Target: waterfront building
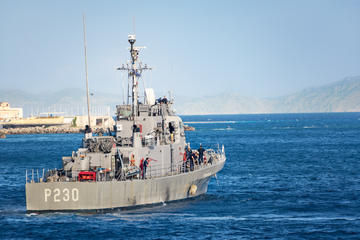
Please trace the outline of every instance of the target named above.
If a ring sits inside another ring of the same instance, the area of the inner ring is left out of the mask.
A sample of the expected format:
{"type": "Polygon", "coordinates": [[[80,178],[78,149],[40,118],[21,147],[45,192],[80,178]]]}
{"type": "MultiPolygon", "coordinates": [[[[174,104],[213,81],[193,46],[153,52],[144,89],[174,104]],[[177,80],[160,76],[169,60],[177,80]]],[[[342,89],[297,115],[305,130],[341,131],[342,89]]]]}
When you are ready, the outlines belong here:
{"type": "Polygon", "coordinates": [[[11,108],[9,103],[7,102],[0,102],[0,121],[7,122],[12,121],[10,120],[15,120],[23,118],[23,109],[21,108],[11,108]]]}

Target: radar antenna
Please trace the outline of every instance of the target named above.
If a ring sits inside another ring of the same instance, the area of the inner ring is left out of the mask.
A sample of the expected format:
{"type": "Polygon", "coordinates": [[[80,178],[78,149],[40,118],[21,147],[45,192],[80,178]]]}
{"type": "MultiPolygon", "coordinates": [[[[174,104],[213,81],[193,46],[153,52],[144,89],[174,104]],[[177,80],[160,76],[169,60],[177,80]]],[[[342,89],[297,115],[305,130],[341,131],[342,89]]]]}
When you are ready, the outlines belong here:
{"type": "Polygon", "coordinates": [[[137,117],[138,101],[138,86],[139,88],[138,80],[141,76],[142,72],[145,70],[151,70],[153,69],[146,64],[143,65],[140,61],[138,64],[138,60],[139,50],[147,47],[135,47],[134,45],[136,41],[136,37],[135,34],[131,34],[129,35],[128,36],[128,40],[130,44],[130,46],[131,64],[122,65],[121,67],[117,68],[117,70],[121,70],[126,71],[128,72],[128,76],[132,81],[132,116],[135,124],[136,115],[137,117]]]}

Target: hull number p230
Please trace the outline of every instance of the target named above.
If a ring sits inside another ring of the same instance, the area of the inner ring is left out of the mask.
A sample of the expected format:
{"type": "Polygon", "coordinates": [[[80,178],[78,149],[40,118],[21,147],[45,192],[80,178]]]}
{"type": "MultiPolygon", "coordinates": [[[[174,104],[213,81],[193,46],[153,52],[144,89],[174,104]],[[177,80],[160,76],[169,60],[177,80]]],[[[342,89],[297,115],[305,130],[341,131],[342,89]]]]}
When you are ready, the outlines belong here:
{"type": "Polygon", "coordinates": [[[71,201],[75,202],[79,200],[79,190],[76,188],[72,188],[71,190],[67,188],[62,189],[62,190],[58,188],[53,189],[45,188],[44,191],[44,198],[45,202],[47,202],[53,200],[53,202],[66,202],[71,201]]]}

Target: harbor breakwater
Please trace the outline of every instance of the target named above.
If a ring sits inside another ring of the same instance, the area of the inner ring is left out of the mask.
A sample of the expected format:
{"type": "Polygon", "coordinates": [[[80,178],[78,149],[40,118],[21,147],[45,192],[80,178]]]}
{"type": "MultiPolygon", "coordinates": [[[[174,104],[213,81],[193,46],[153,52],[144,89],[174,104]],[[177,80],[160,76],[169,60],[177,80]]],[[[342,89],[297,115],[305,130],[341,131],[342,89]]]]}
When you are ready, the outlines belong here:
{"type": "Polygon", "coordinates": [[[0,129],[0,135],[9,135],[28,134],[48,134],[67,133],[79,133],[84,131],[84,129],[83,128],[64,126],[58,126],[42,127],[39,126],[35,127],[30,127],[18,128],[0,129]]]}
{"type": "MultiPolygon", "coordinates": [[[[0,129],[0,136],[12,135],[27,134],[57,134],[76,133],[80,133],[84,132],[84,128],[77,127],[63,126],[47,126],[49,127],[41,126],[36,126],[34,127],[30,127],[4,128],[0,129]]],[[[98,134],[99,133],[103,133],[107,131],[103,128],[93,128],[93,132],[98,134]]],[[[195,128],[190,126],[185,125],[184,128],[185,131],[195,131],[195,128]]]]}

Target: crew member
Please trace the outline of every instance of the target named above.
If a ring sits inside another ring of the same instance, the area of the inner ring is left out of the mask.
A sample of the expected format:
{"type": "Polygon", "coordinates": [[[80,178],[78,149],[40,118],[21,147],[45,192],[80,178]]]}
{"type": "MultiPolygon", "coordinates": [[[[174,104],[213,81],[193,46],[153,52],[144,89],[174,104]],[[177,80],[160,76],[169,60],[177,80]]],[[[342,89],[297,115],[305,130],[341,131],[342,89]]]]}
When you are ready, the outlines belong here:
{"type": "Polygon", "coordinates": [[[175,142],[174,141],[174,133],[175,129],[173,125],[174,124],[169,123],[169,129],[170,133],[171,143],[175,142]]]}
{"type": "Polygon", "coordinates": [[[134,154],[131,154],[130,162],[130,166],[135,166],[135,159],[134,154]]]}
{"type": "Polygon", "coordinates": [[[162,103],[167,104],[168,102],[168,100],[165,95],[163,99],[162,98],[162,103]]]}
{"type": "Polygon", "coordinates": [[[143,170],[142,174],[143,172],[142,178],[145,179],[146,179],[146,171],[149,164],[149,159],[147,156],[143,163],[143,170]]]}
{"type": "Polygon", "coordinates": [[[194,169],[194,163],[196,163],[197,159],[196,161],[197,158],[196,153],[192,151],[190,165],[190,170],[193,171],[194,169]]]}
{"type": "Polygon", "coordinates": [[[90,125],[86,125],[85,128],[85,132],[84,130],[85,136],[85,138],[89,138],[92,137],[92,131],[90,127],[88,126],[90,125]]]}
{"type": "Polygon", "coordinates": [[[190,165],[190,171],[193,171],[194,169],[194,162],[193,153],[190,147],[191,146],[187,146],[187,160],[190,165]]]}
{"type": "Polygon", "coordinates": [[[141,176],[143,179],[143,170],[144,164],[143,166],[144,160],[144,159],[143,157],[140,161],[140,165],[139,165],[141,172],[141,176]]]}
{"type": "Polygon", "coordinates": [[[200,146],[198,150],[199,154],[199,165],[200,165],[204,162],[203,155],[204,151],[205,151],[202,146],[202,144],[200,144],[200,146]]]}
{"type": "Polygon", "coordinates": [[[187,163],[187,153],[186,149],[188,148],[185,148],[185,151],[183,155],[183,161],[182,172],[185,172],[187,163]]]}
{"type": "Polygon", "coordinates": [[[192,154],[192,153],[191,149],[189,145],[187,145],[186,148],[186,161],[187,159],[186,164],[186,171],[188,171],[188,167],[187,169],[188,163],[191,164],[192,154]]]}

